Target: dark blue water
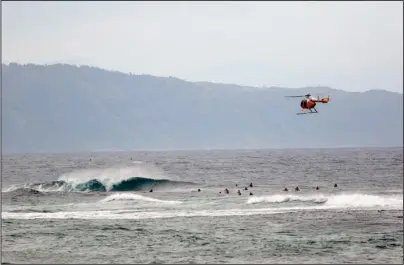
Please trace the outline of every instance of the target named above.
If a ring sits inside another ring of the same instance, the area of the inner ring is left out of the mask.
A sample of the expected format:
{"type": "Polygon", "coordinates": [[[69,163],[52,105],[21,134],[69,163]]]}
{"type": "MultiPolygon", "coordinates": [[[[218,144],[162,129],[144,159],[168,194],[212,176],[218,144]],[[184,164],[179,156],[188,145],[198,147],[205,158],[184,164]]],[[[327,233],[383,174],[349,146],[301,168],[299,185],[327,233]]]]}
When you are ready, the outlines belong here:
{"type": "Polygon", "coordinates": [[[403,148],[382,148],[378,149],[343,149],[157,152],[33,155],[3,155],[2,186],[2,262],[17,263],[264,263],[403,263],[403,148]],[[229,194],[224,194],[227,187],[229,194]]]}

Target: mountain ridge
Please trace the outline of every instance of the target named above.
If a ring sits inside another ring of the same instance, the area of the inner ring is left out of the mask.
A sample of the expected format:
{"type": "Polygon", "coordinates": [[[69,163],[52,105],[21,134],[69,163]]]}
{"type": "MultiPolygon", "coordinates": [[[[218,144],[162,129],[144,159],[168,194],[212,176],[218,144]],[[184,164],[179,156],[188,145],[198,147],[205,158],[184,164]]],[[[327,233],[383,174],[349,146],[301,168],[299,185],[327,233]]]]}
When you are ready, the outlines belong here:
{"type": "Polygon", "coordinates": [[[385,89],[370,89],[363,91],[349,91],[341,89],[334,88],[329,86],[312,86],[292,87],[270,86],[264,85],[260,87],[258,86],[244,85],[232,83],[227,83],[208,81],[193,81],[180,78],[172,76],[160,76],[148,74],[135,74],[131,72],[126,72],[115,70],[110,70],[103,68],[95,66],[63,63],[41,64],[31,63],[24,63],[26,64],[11,62],[9,63],[2,63],[2,67],[7,67],[11,65],[20,66],[50,67],[57,66],[66,66],[79,69],[82,68],[88,68],[103,71],[107,73],[115,73],[130,76],[144,76],[148,77],[179,80],[180,81],[201,85],[212,85],[217,87],[224,86],[229,86],[241,88],[249,88],[261,90],[262,89],[277,89],[300,90],[318,88],[323,89],[327,89],[341,91],[351,93],[364,93],[376,91],[381,91],[399,94],[399,95],[403,95],[402,93],[385,89]]]}
{"type": "Polygon", "coordinates": [[[88,151],[104,149],[136,150],[168,149],[175,150],[183,149],[308,148],[328,148],[342,146],[402,146],[403,117],[402,94],[385,90],[370,90],[363,92],[349,92],[324,86],[295,88],[267,87],[258,87],[206,82],[193,82],[174,77],[160,77],[113,71],[91,66],[79,66],[68,64],[57,64],[47,65],[10,63],[2,65],[2,112],[3,152],[65,152],[88,151]],[[330,103],[318,106],[319,114],[298,116],[300,99],[287,99],[283,96],[308,93],[332,96],[330,103]]]}

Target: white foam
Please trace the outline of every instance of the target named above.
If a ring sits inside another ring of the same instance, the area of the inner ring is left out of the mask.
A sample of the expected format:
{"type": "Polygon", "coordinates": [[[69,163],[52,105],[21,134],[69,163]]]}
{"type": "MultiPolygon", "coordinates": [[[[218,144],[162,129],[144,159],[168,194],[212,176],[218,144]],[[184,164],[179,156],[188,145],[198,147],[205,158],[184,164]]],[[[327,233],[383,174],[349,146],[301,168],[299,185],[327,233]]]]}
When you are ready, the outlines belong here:
{"type": "Polygon", "coordinates": [[[109,196],[101,200],[101,202],[106,203],[104,202],[119,201],[139,201],[152,202],[161,203],[176,204],[183,203],[180,201],[171,201],[161,200],[149,197],[143,196],[139,194],[129,193],[117,193],[109,196]]]}
{"type": "MultiPolygon", "coordinates": [[[[130,209],[87,211],[68,211],[48,213],[40,213],[34,212],[26,213],[2,212],[2,219],[148,219],[163,218],[186,217],[209,217],[232,216],[259,215],[265,215],[289,212],[338,209],[342,208],[365,209],[372,209],[372,207],[380,208],[399,209],[403,209],[403,200],[399,197],[387,197],[372,195],[353,194],[347,195],[331,195],[327,197],[322,194],[319,199],[318,196],[305,196],[279,195],[259,197],[249,199],[250,203],[259,202],[283,202],[292,200],[299,201],[311,201],[327,199],[325,203],[321,205],[272,208],[244,209],[208,209],[204,210],[188,209],[166,210],[162,212],[150,211],[142,211],[130,209]]],[[[164,201],[136,194],[126,193],[118,193],[109,196],[101,201],[105,203],[118,200],[132,200],[162,203],[179,203],[175,201],[164,201]]]]}
{"type": "MultiPolygon", "coordinates": [[[[24,213],[2,212],[2,219],[151,219],[164,218],[187,217],[209,217],[232,216],[259,215],[265,215],[272,214],[295,211],[297,210],[296,208],[282,209],[283,210],[270,208],[266,209],[234,209],[212,210],[171,211],[157,212],[148,211],[146,212],[142,212],[130,210],[104,211],[68,212],[42,213],[31,212],[29,213],[24,213]]],[[[306,207],[307,210],[315,208],[313,207],[306,207]]]]}
{"type": "Polygon", "coordinates": [[[26,187],[33,188],[41,192],[56,192],[65,191],[69,191],[73,190],[72,186],[68,184],[67,183],[59,186],[56,185],[52,186],[48,186],[45,188],[43,187],[47,185],[45,182],[44,184],[36,185],[35,186],[29,185],[26,187]]]}
{"type": "Polygon", "coordinates": [[[308,201],[320,203],[321,202],[326,202],[328,198],[322,195],[312,196],[306,196],[286,195],[272,195],[270,196],[264,196],[250,197],[247,201],[248,204],[253,204],[265,202],[270,203],[280,203],[284,202],[297,201],[308,202],[308,201]]]}
{"type": "Polygon", "coordinates": [[[295,201],[305,202],[322,203],[326,206],[330,206],[340,208],[349,208],[362,207],[366,208],[373,207],[383,207],[393,209],[403,209],[403,198],[399,196],[383,196],[360,194],[354,194],[324,195],[320,194],[318,195],[280,195],[264,196],[252,197],[247,200],[247,204],[266,203],[281,203],[295,201]]]}
{"type": "Polygon", "coordinates": [[[338,207],[344,207],[348,208],[355,207],[381,207],[397,209],[403,209],[403,199],[396,196],[382,196],[370,195],[354,194],[349,195],[342,195],[330,196],[327,201],[326,205],[338,207]]]}

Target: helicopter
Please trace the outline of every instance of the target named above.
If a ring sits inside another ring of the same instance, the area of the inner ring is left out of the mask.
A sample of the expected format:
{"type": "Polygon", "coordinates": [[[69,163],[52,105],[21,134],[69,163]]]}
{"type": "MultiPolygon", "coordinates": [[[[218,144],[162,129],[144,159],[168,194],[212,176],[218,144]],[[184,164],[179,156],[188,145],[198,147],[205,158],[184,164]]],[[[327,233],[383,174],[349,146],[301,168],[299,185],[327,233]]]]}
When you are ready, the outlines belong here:
{"type": "Polygon", "coordinates": [[[301,97],[305,97],[305,98],[301,100],[300,107],[301,105],[302,110],[300,113],[296,113],[297,115],[308,114],[313,114],[318,113],[318,112],[315,107],[317,104],[318,103],[327,103],[330,101],[330,97],[323,98],[317,97],[318,98],[313,97],[312,98],[310,94],[305,94],[307,95],[295,96],[284,96],[287,97],[296,98],[301,97]]]}

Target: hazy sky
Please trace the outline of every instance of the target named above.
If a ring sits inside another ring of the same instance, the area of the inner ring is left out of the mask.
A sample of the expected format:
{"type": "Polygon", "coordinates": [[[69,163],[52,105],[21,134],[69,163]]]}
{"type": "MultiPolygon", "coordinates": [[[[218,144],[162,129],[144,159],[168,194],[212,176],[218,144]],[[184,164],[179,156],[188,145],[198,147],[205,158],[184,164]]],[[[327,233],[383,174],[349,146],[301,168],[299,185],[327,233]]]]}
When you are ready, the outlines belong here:
{"type": "Polygon", "coordinates": [[[48,64],[58,62],[93,65],[98,67],[140,74],[144,73],[161,76],[173,76],[192,81],[208,81],[254,85],[297,87],[312,85],[323,85],[350,91],[362,91],[372,89],[385,89],[403,93],[403,2],[391,2],[171,2],[2,2],[2,58],[5,63],[11,62],[48,64]]]}

